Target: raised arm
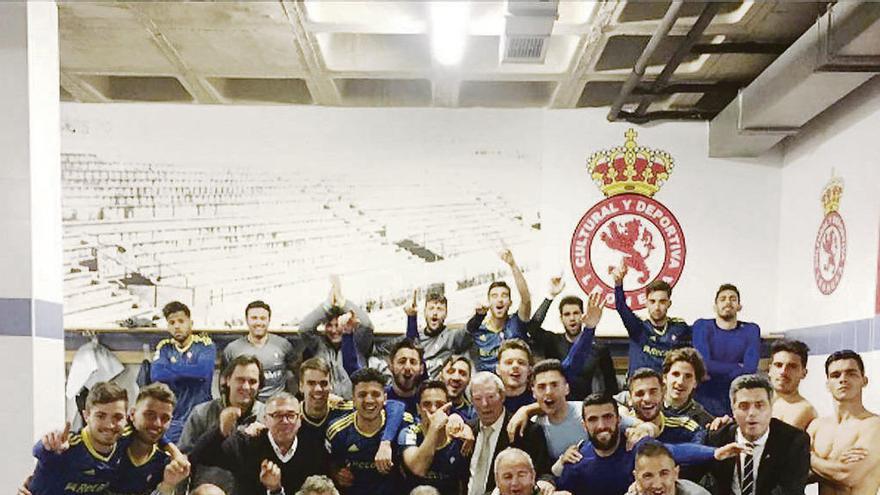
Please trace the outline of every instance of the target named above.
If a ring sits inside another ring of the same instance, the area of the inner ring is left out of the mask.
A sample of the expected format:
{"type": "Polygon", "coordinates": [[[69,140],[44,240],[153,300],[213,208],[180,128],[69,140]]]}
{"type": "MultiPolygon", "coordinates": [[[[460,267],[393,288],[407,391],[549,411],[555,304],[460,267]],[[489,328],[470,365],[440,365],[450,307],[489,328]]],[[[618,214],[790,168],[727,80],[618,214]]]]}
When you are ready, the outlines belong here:
{"type": "Polygon", "coordinates": [[[478,308],[474,315],[470,318],[466,324],[466,328],[468,332],[472,334],[477,332],[480,326],[484,320],[486,316],[486,312],[480,312],[478,308]]]}
{"type": "Polygon", "coordinates": [[[417,305],[418,293],[418,289],[413,290],[413,297],[411,303],[403,307],[407,318],[406,337],[414,342],[418,342],[420,337],[418,330],[418,325],[417,316],[418,310],[417,305]]]}
{"type": "Polygon", "coordinates": [[[520,319],[524,322],[528,322],[531,315],[531,298],[527,283],[521,270],[514,260],[512,252],[508,249],[503,249],[500,254],[501,258],[509,267],[513,276],[520,298],[520,304],[517,313],[520,319]]]}
{"type": "Polygon", "coordinates": [[[319,325],[326,322],[330,314],[331,305],[330,305],[329,301],[324,301],[301,319],[299,326],[299,331],[302,333],[316,333],[319,325]]]}
{"type": "Polygon", "coordinates": [[[566,357],[561,364],[563,368],[566,379],[571,383],[576,379],[583,368],[591,350],[596,328],[601,318],[604,307],[604,299],[601,293],[592,293],[588,299],[584,314],[581,321],[583,327],[580,334],[571,347],[566,357]]]}
{"type": "Polygon", "coordinates": [[[541,327],[554,298],[560,294],[565,287],[565,283],[560,276],[555,276],[550,279],[548,294],[531,317],[531,318],[526,328],[528,335],[537,341],[545,338],[550,333],[541,327]]]}
{"type": "Polygon", "coordinates": [[[641,320],[635,315],[626,302],[625,292],[623,288],[623,281],[628,270],[625,263],[622,259],[620,265],[611,272],[615,282],[615,307],[618,312],[630,339],[636,342],[641,342],[645,339],[643,324],[641,320]]]}
{"type": "Polygon", "coordinates": [[[447,403],[431,415],[430,425],[425,432],[423,440],[421,445],[416,446],[416,434],[410,429],[401,432],[398,444],[405,447],[403,454],[403,461],[409,471],[420,477],[425,477],[433,461],[436,450],[445,436],[445,430],[451,403],[447,403]]]}
{"type": "Polygon", "coordinates": [[[342,338],[341,349],[343,366],[350,377],[353,374],[362,367],[358,358],[353,335],[350,333],[343,333],[342,338]]]}
{"type": "Polygon", "coordinates": [[[354,343],[360,357],[365,359],[372,354],[374,339],[374,327],[367,312],[361,307],[349,301],[343,305],[343,310],[347,312],[353,312],[356,317],[358,324],[353,331],[354,343]]]}

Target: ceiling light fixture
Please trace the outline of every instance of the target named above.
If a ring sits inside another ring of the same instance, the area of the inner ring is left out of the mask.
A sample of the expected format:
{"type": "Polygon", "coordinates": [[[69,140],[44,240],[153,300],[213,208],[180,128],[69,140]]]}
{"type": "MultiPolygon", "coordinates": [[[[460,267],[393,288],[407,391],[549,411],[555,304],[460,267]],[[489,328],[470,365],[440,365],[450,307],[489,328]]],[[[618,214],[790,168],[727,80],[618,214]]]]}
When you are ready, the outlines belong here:
{"type": "Polygon", "coordinates": [[[439,64],[447,66],[459,64],[463,57],[468,34],[470,7],[470,2],[465,0],[447,0],[430,2],[430,32],[432,52],[434,58],[439,64]]]}

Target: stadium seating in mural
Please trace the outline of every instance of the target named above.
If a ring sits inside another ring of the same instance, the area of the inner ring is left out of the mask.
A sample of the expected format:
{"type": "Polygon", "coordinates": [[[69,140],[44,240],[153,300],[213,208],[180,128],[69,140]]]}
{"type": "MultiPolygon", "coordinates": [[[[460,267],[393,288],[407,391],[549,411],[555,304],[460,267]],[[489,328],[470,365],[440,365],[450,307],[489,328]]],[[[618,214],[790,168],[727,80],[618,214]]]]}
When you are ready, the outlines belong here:
{"type": "Polygon", "coordinates": [[[320,171],[302,170],[269,173],[247,169],[207,169],[176,164],[126,163],[101,159],[93,154],[62,154],[65,326],[100,325],[155,315],[155,307],[172,298],[186,301],[202,314],[201,322],[214,325],[235,324],[246,301],[261,297],[284,303],[285,315],[301,315],[322,299],[330,273],[343,274],[347,293],[377,313],[402,306],[413,287],[442,283],[455,289],[467,289],[492,280],[498,263],[485,264],[501,239],[509,246],[529,245],[537,234],[501,195],[444,181],[411,181],[407,183],[371,178],[321,176],[320,171]]]}

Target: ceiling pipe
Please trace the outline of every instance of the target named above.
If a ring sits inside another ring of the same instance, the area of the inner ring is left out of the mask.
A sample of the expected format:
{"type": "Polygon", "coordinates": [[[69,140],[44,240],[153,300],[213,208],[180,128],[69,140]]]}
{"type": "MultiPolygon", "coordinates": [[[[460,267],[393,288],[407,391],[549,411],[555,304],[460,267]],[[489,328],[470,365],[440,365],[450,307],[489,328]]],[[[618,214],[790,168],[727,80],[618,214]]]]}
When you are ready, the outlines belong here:
{"type": "Polygon", "coordinates": [[[740,90],[736,98],[709,123],[709,157],[747,157],[760,156],[788,136],[797,134],[802,126],[880,72],[880,2],[837,2],[809,29],[751,83],[740,90]]]}
{"type": "Polygon", "coordinates": [[[624,84],[619,94],[615,100],[608,114],[607,119],[612,122],[616,121],[626,100],[634,89],[640,82],[644,74],[650,60],[659,45],[668,34],[674,25],[679,16],[684,0],[674,0],[669,7],[661,22],[656,29],[642,53],[636,62],[630,75],[624,84]]]}
{"type": "MultiPolygon", "coordinates": [[[[660,74],[651,85],[651,90],[656,91],[663,87],[671,78],[686,56],[690,53],[692,48],[719,11],[721,4],[720,2],[710,2],[705,5],[703,10],[698,18],[665,66],[660,74]]],[[[637,117],[644,115],[653,101],[655,97],[648,95],[642,97],[640,102],[634,113],[637,117]]]]}

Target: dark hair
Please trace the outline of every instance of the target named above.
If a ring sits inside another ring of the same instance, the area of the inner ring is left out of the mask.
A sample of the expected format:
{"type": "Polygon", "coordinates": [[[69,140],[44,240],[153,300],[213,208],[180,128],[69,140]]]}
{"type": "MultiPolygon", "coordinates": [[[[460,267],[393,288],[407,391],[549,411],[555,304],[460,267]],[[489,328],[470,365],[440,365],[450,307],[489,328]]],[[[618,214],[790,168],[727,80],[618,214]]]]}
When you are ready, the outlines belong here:
{"type": "Polygon", "coordinates": [[[271,317],[271,309],[268,304],[261,300],[251,301],[246,307],[245,312],[245,316],[247,319],[248,313],[251,309],[259,308],[266,309],[269,314],[270,319],[271,317]]]}
{"type": "Polygon", "coordinates": [[[425,305],[431,302],[437,302],[441,303],[445,306],[448,305],[447,299],[442,293],[436,292],[431,292],[426,295],[425,305]]]}
{"type": "Polygon", "coordinates": [[[179,301],[171,301],[164,306],[162,310],[163,316],[167,319],[171,314],[179,312],[184,312],[188,318],[191,317],[191,313],[189,307],[183,303],[179,301]]]}
{"type": "Polygon", "coordinates": [[[419,357],[419,361],[423,360],[424,350],[418,345],[408,338],[403,338],[394,344],[388,356],[389,361],[393,361],[395,357],[398,352],[404,349],[410,349],[416,351],[419,357]]]}
{"type": "Polygon", "coordinates": [[[159,382],[154,382],[140,389],[135,402],[136,404],[149,398],[174,406],[176,405],[176,398],[174,393],[166,384],[159,382]]]}
{"type": "Polygon", "coordinates": [[[112,382],[99,382],[90,389],[86,399],[86,410],[97,404],[107,404],[119,401],[124,401],[128,404],[128,395],[126,390],[117,384],[112,382]]]}
{"type": "Polygon", "coordinates": [[[474,365],[468,357],[464,355],[451,355],[444,361],[440,368],[441,371],[447,367],[454,364],[458,362],[465,362],[468,366],[470,374],[473,374],[474,369],[474,365]]]}
{"type": "Polygon", "coordinates": [[[264,384],[264,370],[261,362],[256,356],[249,354],[243,354],[236,357],[228,362],[220,373],[221,381],[220,390],[224,395],[228,397],[229,389],[228,381],[236,368],[242,366],[256,365],[258,369],[259,381],[258,383],[259,389],[262,389],[264,384]]]}
{"type": "Polygon", "coordinates": [[[737,377],[731,384],[729,396],[731,405],[735,405],[735,393],[741,390],[748,389],[762,389],[766,391],[768,398],[768,402],[772,403],[773,397],[773,389],[767,378],[757,374],[748,374],[737,377]]]}
{"type": "Polygon", "coordinates": [[[315,370],[325,374],[331,377],[332,373],[330,366],[325,359],[316,356],[305,360],[300,364],[298,369],[300,381],[307,370],[315,370]]]}
{"type": "Polygon", "coordinates": [[[490,284],[487,291],[488,295],[494,288],[499,287],[507,288],[509,295],[511,292],[509,285],[506,282],[502,281],[495,281],[490,284]]]}
{"type": "Polygon", "coordinates": [[[706,369],[705,364],[699,352],[694,347],[685,347],[671,350],[665,356],[663,363],[663,375],[668,374],[672,366],[678,362],[687,362],[693,367],[696,381],[699,386],[706,374],[706,369]]]}
{"type": "Polygon", "coordinates": [[[864,375],[865,370],[863,361],[861,356],[853,350],[846,349],[837,351],[828,356],[825,363],[825,368],[826,378],[828,375],[828,370],[831,363],[840,360],[846,360],[851,359],[856,361],[860,371],[864,375]]]}
{"type": "Polygon", "coordinates": [[[531,373],[532,381],[534,381],[538,374],[546,372],[556,371],[565,378],[565,374],[562,365],[560,361],[556,359],[544,359],[536,364],[533,368],[531,373]]]}
{"type": "Polygon", "coordinates": [[[359,384],[372,382],[377,383],[384,387],[387,380],[386,376],[381,372],[376,369],[368,367],[364,367],[351,374],[352,390],[359,384]]]}
{"type": "Polygon", "coordinates": [[[559,305],[559,311],[562,315],[563,307],[567,305],[577,305],[580,310],[583,311],[583,300],[576,296],[566,296],[560,300],[559,305]]]}
{"type": "Polygon", "coordinates": [[[499,362],[504,351],[513,349],[520,350],[526,353],[530,367],[534,362],[533,356],[529,345],[524,340],[517,338],[504,340],[498,349],[497,355],[499,362]]]}
{"type": "Polygon", "coordinates": [[[325,323],[344,314],[348,313],[343,307],[337,306],[331,306],[326,312],[325,323]]]}
{"type": "Polygon", "coordinates": [[[804,343],[798,340],[780,339],[772,343],[770,350],[770,357],[779,352],[788,352],[796,355],[800,357],[802,367],[806,369],[809,351],[809,347],[804,343]]]}
{"type": "Polygon", "coordinates": [[[636,464],[641,457],[659,457],[661,456],[666,457],[672,460],[674,464],[678,464],[675,460],[668,448],[661,443],[656,441],[646,441],[638,449],[636,453],[636,464]]]}
{"type": "Polygon", "coordinates": [[[611,404],[616,415],[620,416],[617,407],[617,403],[611,395],[602,392],[598,392],[589,395],[582,401],[582,414],[588,406],[596,406],[600,405],[611,404]]]}
{"type": "Polygon", "coordinates": [[[422,395],[426,390],[435,389],[442,390],[448,400],[448,392],[445,385],[443,381],[437,380],[427,380],[422,382],[418,389],[418,397],[420,402],[422,395]]]}
{"type": "Polygon", "coordinates": [[[730,290],[736,293],[738,300],[741,300],[740,293],[738,289],[735,285],[728,283],[724,283],[717,289],[715,297],[716,302],[720,293],[726,290],[730,290]]]}
{"type": "Polygon", "coordinates": [[[654,280],[646,286],[645,293],[647,296],[656,291],[664,291],[668,294],[666,295],[671,298],[672,294],[672,287],[666,282],[662,280],[654,280]]]}
{"type": "Polygon", "coordinates": [[[631,389],[633,382],[638,379],[652,378],[656,378],[661,386],[662,386],[664,382],[663,377],[659,372],[653,369],[644,367],[635,370],[629,377],[627,383],[627,388],[631,389]]]}

